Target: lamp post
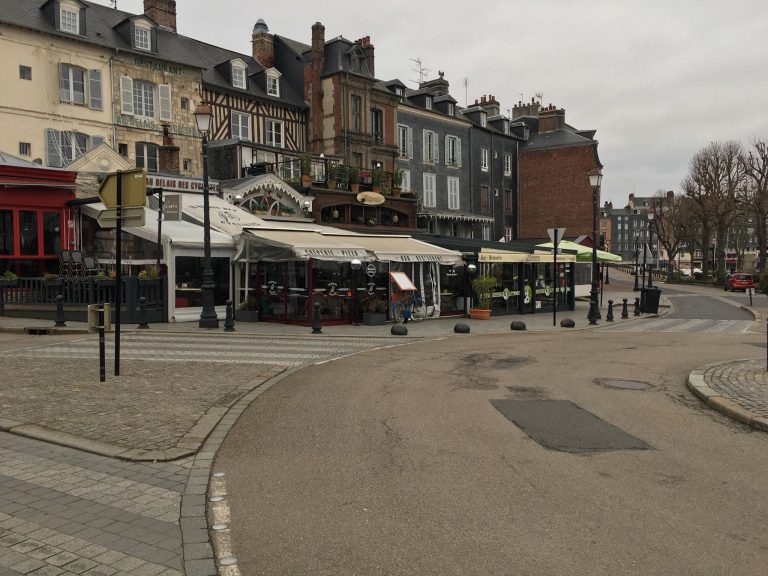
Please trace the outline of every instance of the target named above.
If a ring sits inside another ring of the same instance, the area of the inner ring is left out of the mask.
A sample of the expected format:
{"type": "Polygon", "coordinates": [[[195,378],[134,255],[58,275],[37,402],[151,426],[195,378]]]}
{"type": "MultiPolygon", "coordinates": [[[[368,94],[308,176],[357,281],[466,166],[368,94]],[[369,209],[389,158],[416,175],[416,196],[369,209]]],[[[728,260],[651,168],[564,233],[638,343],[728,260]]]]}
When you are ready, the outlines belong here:
{"type": "Polygon", "coordinates": [[[639,275],[639,240],[638,235],[639,233],[637,229],[635,229],[634,247],[635,255],[634,280],[634,284],[633,291],[639,291],[638,277],[639,275]]]}
{"type": "Polygon", "coordinates": [[[648,213],[649,229],[649,247],[651,254],[651,261],[648,267],[648,281],[647,288],[654,288],[652,281],[653,257],[653,233],[654,215],[653,211],[648,213]]]}
{"type": "Polygon", "coordinates": [[[601,318],[598,302],[598,283],[599,281],[597,263],[597,236],[598,194],[602,178],[602,174],[599,168],[595,168],[588,173],[589,181],[592,188],[592,276],[590,295],[590,309],[587,317],[590,325],[595,325],[601,318]]]}
{"type": "Polygon", "coordinates": [[[195,115],[197,126],[202,138],[203,180],[204,212],[204,252],[202,282],[202,310],[199,322],[199,328],[218,328],[219,324],[214,305],[214,288],[213,273],[211,265],[210,225],[209,202],[208,156],[208,136],[212,115],[210,105],[206,103],[201,103],[196,106],[195,115]]]}

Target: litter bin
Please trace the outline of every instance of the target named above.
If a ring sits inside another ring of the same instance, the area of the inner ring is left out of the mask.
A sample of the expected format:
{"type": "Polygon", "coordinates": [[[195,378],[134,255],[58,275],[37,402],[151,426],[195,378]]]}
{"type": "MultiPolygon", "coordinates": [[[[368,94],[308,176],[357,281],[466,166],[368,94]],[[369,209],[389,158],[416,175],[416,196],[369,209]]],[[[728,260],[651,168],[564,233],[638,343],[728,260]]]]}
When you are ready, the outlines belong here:
{"type": "Polygon", "coordinates": [[[658,288],[643,288],[641,291],[641,311],[644,313],[656,314],[658,312],[661,290],[658,288]]]}

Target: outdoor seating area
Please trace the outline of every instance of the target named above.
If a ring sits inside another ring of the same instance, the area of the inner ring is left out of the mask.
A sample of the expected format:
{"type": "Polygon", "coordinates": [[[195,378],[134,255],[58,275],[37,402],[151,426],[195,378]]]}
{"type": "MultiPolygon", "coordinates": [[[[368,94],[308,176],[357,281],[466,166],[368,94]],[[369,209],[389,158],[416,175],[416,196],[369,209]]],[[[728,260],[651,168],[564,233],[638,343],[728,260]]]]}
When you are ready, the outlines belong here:
{"type": "Polygon", "coordinates": [[[63,277],[82,277],[96,275],[103,270],[96,258],[91,256],[85,256],[80,250],[62,250],[59,254],[59,274],[63,277]]]}

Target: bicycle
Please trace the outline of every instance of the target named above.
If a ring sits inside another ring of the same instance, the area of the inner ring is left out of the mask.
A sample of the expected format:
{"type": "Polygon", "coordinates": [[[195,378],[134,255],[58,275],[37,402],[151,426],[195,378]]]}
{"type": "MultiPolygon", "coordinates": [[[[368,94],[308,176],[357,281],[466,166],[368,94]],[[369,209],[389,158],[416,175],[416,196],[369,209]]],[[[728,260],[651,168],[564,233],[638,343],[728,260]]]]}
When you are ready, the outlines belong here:
{"type": "Polygon", "coordinates": [[[420,321],[424,319],[427,315],[427,308],[419,292],[405,293],[401,298],[392,304],[392,317],[395,322],[400,323],[408,322],[409,320],[420,321]]]}

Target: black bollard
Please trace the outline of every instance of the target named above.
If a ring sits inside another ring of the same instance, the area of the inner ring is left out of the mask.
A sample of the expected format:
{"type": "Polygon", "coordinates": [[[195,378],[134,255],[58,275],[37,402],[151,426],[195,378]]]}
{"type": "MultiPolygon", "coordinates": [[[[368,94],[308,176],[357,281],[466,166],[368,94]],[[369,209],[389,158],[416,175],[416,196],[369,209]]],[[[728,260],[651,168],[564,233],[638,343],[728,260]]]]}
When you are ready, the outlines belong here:
{"type": "Polygon", "coordinates": [[[609,300],[608,303],[608,311],[606,317],[606,321],[614,321],[613,306],[613,300],[609,300]]]}
{"type": "Polygon", "coordinates": [[[320,308],[320,303],[315,301],[314,305],[314,309],[312,327],[312,334],[322,334],[322,330],[320,308]]]}
{"type": "Polygon", "coordinates": [[[64,303],[63,305],[64,296],[60,294],[56,296],[56,306],[55,327],[66,327],[64,312],[64,303]]]}
{"type": "Polygon", "coordinates": [[[226,312],[224,326],[224,332],[235,332],[235,324],[233,312],[233,304],[231,299],[227,299],[225,303],[226,305],[226,312]]]}
{"type": "Polygon", "coordinates": [[[629,318],[628,307],[628,300],[624,297],[623,301],[621,317],[622,319],[626,319],[629,318]]]}
{"type": "Polygon", "coordinates": [[[138,299],[139,304],[138,313],[138,322],[137,329],[149,329],[146,307],[146,297],[143,296],[138,299]]]}
{"type": "Polygon", "coordinates": [[[641,315],[640,304],[640,298],[636,296],[635,300],[634,309],[634,316],[637,316],[641,315]]]}

